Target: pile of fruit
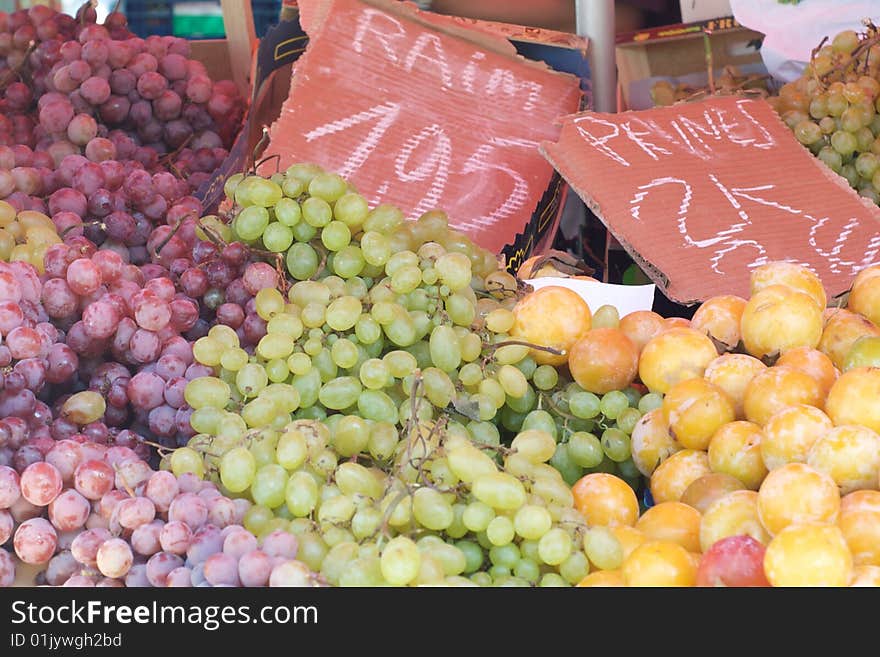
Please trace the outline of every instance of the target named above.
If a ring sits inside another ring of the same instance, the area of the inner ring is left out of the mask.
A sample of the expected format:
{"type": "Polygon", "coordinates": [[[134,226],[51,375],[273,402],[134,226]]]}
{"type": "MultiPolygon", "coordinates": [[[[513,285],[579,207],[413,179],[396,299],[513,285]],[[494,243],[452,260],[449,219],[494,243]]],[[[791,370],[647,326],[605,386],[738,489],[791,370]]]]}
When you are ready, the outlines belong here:
{"type": "Polygon", "coordinates": [[[869,22],[864,33],[849,30],[838,33],[828,44],[826,39],[814,51],[811,61],[799,79],[784,85],[770,101],[798,140],[831,169],[840,175],[862,196],[880,204],[880,30],[869,22]]]}
{"type": "Polygon", "coordinates": [[[640,310],[623,316],[611,305],[594,308],[565,286],[530,287],[527,277],[579,274],[553,260],[532,260],[515,276],[500,267],[495,256],[449,228],[444,212],[435,209],[410,222],[395,206],[372,206],[342,177],[305,162],[265,177],[251,170],[226,180],[226,201],[210,215],[190,193],[224,156],[242,103],[230,86],[209,81],[178,39],[133,39],[116,13],[98,26],[86,7],[75,20],[38,7],[0,16],[2,124],[0,244],[0,584],[71,586],[416,586],[879,585],[880,566],[880,266],[858,275],[845,308],[829,307],[821,281],[804,267],[776,262],[753,270],[751,297],[710,298],[689,321],[640,310]]]}

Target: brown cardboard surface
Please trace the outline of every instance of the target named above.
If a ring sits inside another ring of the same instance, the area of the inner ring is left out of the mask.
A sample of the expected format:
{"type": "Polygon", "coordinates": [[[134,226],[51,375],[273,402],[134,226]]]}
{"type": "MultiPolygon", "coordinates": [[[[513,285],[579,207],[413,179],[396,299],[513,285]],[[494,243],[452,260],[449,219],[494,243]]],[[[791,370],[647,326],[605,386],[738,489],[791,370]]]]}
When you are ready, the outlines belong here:
{"type": "Polygon", "coordinates": [[[543,143],[541,150],[626,249],[670,298],[681,303],[697,302],[718,294],[748,295],[750,269],[770,261],[783,260],[805,264],[820,276],[830,297],[846,291],[859,269],[880,262],[880,209],[857,194],[798,143],[766,101],[727,96],[663,108],[617,114],[582,113],[565,117],[559,141],[543,143]]]}
{"type": "Polygon", "coordinates": [[[346,176],[373,204],[392,202],[413,218],[435,207],[447,211],[451,224],[488,249],[498,252],[528,223],[554,172],[538,150],[540,142],[558,137],[557,118],[577,110],[580,98],[579,79],[517,56],[512,45],[501,36],[436,16],[425,19],[410,7],[358,0],[303,0],[299,5],[311,39],[307,50],[295,66],[290,93],[270,131],[271,142],[263,156],[279,155],[281,169],[297,161],[311,161],[346,176]]]}
{"type": "Polygon", "coordinates": [[[640,105],[634,100],[632,86],[642,80],[653,78],[674,79],[696,73],[707,73],[707,68],[704,35],[708,36],[715,71],[719,71],[726,66],[741,66],[762,64],[759,50],[751,45],[762,38],[761,34],[738,25],[731,18],[729,24],[719,21],[666,27],[629,35],[626,40],[621,39],[616,46],[615,53],[618,70],[619,110],[649,108],[640,105]],[[717,27],[711,27],[708,23],[718,23],[717,27]]]}

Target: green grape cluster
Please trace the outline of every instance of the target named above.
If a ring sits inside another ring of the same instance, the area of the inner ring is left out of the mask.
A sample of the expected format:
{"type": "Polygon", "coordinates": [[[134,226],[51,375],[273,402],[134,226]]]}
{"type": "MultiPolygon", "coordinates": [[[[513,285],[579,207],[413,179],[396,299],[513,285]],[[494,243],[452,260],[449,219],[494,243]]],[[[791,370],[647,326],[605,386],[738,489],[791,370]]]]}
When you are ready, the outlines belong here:
{"type": "Polygon", "coordinates": [[[818,49],[801,78],[782,86],[778,96],[769,99],[784,121],[793,131],[796,138],[833,171],[842,176],[862,196],[880,204],[880,32],[871,25],[865,35],[849,30],[839,33],[827,44],[818,49]]]}
{"type": "MultiPolygon", "coordinates": [[[[499,267],[495,258],[449,228],[444,213],[432,210],[410,223],[391,205],[368,209],[339,177],[302,164],[271,180],[250,176],[226,187],[239,209],[229,229],[258,248],[282,253],[268,228],[277,223],[295,230],[302,222],[314,230],[294,231],[285,256],[292,281],[281,290],[267,287],[256,293],[255,311],[266,323],[266,335],[252,348],[242,346],[234,329],[218,324],[193,344],[194,359],[215,373],[189,382],[184,393],[196,435],[165,460],[164,467],[213,479],[228,495],[248,497],[255,504],[245,523],[257,536],[282,527],[300,535],[304,561],[334,584],[429,583],[528,584],[575,584],[589,571],[583,519],[572,507],[571,484],[588,472],[611,472],[638,488],[641,477],[630,456],[630,435],[639,417],[661,401],[632,388],[597,397],[572,382],[566,370],[535,363],[531,345],[512,338],[519,282],[499,267]],[[313,205],[329,220],[319,229],[306,216],[313,205]],[[349,231],[328,232],[334,221],[349,231]]],[[[616,313],[606,309],[597,320],[617,323],[616,313]]]]}

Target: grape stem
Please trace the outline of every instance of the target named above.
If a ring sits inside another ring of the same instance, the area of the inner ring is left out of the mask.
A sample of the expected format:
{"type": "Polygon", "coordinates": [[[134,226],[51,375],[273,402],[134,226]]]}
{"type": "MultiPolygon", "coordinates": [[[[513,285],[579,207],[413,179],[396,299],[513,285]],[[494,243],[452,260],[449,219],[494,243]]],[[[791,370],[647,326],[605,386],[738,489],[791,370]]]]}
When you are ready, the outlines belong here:
{"type": "Polygon", "coordinates": [[[32,39],[28,45],[21,62],[15,67],[8,70],[4,79],[0,83],[0,90],[4,90],[12,81],[16,77],[21,78],[20,74],[26,65],[30,56],[36,48],[36,42],[32,39]]]}
{"type": "Polygon", "coordinates": [[[322,255],[315,273],[309,280],[315,281],[319,279],[320,274],[324,271],[329,254],[329,250],[324,248],[322,244],[318,244],[315,240],[309,244],[322,255]]]}
{"type": "MultiPolygon", "coordinates": [[[[859,58],[865,51],[869,51],[874,46],[880,44],[880,30],[870,21],[866,21],[867,32],[853,51],[849,54],[849,58],[844,61],[833,66],[828,72],[821,76],[816,78],[823,89],[827,88],[827,82],[833,74],[845,72],[851,65],[858,67],[858,62],[859,58]]],[[[814,49],[811,55],[811,64],[818,52],[829,37],[825,37],[817,49],[814,49]]],[[[869,57],[865,57],[865,62],[866,72],[869,57]]]]}
{"type": "MultiPolygon", "coordinates": [[[[269,134],[267,128],[263,125],[261,136],[251,153],[251,155],[245,163],[244,169],[242,173],[245,175],[256,175],[257,167],[266,160],[261,160],[258,164],[257,161],[258,153],[261,153],[269,141],[269,134]]],[[[279,163],[280,165],[280,156],[278,156],[279,163]]]]}
{"type": "Polygon", "coordinates": [[[156,247],[154,255],[158,257],[162,250],[180,229],[185,221],[189,218],[195,216],[191,213],[189,213],[180,220],[165,239],[156,247]]]}
{"type": "Polygon", "coordinates": [[[496,350],[499,348],[506,346],[524,346],[539,351],[543,351],[554,355],[563,356],[567,355],[565,351],[556,349],[519,340],[506,340],[498,343],[483,343],[484,349],[496,350]]]}
{"type": "MultiPolygon", "coordinates": [[[[189,143],[193,138],[193,134],[190,134],[177,148],[163,156],[159,161],[160,164],[166,164],[172,167],[171,159],[182,151],[189,143]]],[[[183,177],[179,170],[175,167],[174,167],[179,178],[183,178],[183,177]]]]}

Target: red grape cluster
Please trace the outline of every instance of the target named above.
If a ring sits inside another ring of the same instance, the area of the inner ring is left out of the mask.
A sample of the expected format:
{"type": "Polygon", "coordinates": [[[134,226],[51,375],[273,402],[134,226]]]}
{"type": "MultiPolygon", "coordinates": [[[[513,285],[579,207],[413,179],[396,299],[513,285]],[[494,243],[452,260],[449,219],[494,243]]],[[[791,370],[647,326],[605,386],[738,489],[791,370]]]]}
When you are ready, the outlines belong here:
{"type": "MultiPolygon", "coordinates": [[[[11,539],[15,554],[23,563],[45,566],[37,582],[57,586],[281,586],[318,584],[319,578],[297,559],[298,543],[296,536],[286,531],[272,531],[259,540],[241,525],[251,502],[223,496],[214,484],[188,474],[177,477],[166,471],[154,471],[128,447],[104,445],[87,441],[61,440],[46,454],[46,460],[29,464],[20,474],[8,466],[0,466],[0,545],[11,539]]],[[[0,586],[9,586],[15,579],[15,562],[11,554],[0,547],[0,586]]]]}
{"type": "Polygon", "coordinates": [[[3,338],[0,350],[0,416],[25,418],[32,423],[37,422],[38,417],[45,416],[44,405],[37,400],[48,384],[66,384],[74,378],[79,364],[78,355],[65,342],[67,336],[50,322],[51,317],[42,303],[44,295],[43,283],[33,265],[20,261],[10,263],[0,262],[0,334],[3,338]]]}
{"type": "Polygon", "coordinates": [[[99,393],[107,402],[102,419],[110,426],[132,426],[172,445],[175,436],[190,437],[193,433],[189,425],[190,408],[185,404],[183,393],[187,381],[205,375],[207,368],[194,362],[191,347],[192,331],[200,320],[198,302],[194,297],[178,291],[166,268],[158,264],[148,264],[140,267],[126,263],[116,251],[107,249],[98,250],[83,237],[50,247],[45,258],[46,280],[42,287],[42,302],[48,317],[57,324],[66,328],[66,345],[80,362],[77,372],[81,384],[99,393]]]}
{"type": "Polygon", "coordinates": [[[139,265],[150,260],[145,247],[154,224],[173,223],[174,214],[200,216],[202,207],[189,195],[221,164],[241,122],[244,102],[232,81],[212,82],[201,62],[190,59],[190,43],[182,38],[151,36],[143,40],[128,32],[123,15],[112,12],[103,26],[95,23],[91,9],[82,10],[75,19],[42,6],[0,15],[0,195],[18,210],[35,210],[51,215],[62,235],[83,233],[94,243],[121,251],[132,251],[125,259],[139,265]]]}

